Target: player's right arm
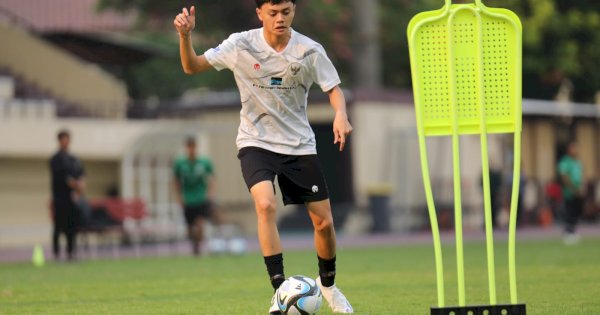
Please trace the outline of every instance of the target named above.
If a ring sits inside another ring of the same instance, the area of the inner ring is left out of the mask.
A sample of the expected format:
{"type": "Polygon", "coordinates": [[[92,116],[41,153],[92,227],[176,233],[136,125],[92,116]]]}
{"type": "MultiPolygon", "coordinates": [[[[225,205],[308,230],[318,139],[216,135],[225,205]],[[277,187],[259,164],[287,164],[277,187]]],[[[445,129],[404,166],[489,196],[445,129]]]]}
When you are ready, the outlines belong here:
{"type": "Polygon", "coordinates": [[[207,61],[204,55],[197,56],[193,48],[191,38],[191,33],[195,26],[195,8],[193,5],[189,11],[185,8],[183,8],[181,13],[176,16],[174,20],[174,25],[179,35],[180,41],[180,56],[183,69],[186,74],[194,74],[203,72],[214,68],[207,61]]]}

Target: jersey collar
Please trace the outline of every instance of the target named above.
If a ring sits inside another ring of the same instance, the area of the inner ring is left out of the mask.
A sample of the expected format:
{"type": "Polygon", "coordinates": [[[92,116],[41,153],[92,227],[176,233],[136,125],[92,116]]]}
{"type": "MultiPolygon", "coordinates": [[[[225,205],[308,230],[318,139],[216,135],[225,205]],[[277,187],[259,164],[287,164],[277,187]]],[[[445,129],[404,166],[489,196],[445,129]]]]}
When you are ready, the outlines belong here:
{"type": "Polygon", "coordinates": [[[261,40],[261,43],[269,50],[274,53],[279,54],[283,54],[287,52],[295,39],[296,35],[296,33],[294,29],[290,27],[290,31],[291,35],[289,40],[285,48],[280,52],[278,52],[272,47],[268,44],[264,36],[264,29],[262,26],[259,30],[259,36],[261,40]]]}

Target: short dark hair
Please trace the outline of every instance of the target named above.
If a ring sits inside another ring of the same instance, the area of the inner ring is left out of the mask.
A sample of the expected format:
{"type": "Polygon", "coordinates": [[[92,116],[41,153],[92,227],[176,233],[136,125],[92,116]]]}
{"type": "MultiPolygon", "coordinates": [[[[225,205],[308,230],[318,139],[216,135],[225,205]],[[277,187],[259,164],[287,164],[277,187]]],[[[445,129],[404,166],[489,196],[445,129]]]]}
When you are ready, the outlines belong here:
{"type": "Polygon", "coordinates": [[[65,129],[60,130],[57,134],[57,139],[60,140],[65,137],[70,137],[70,133],[69,130],[65,129]]]}
{"type": "Polygon", "coordinates": [[[257,9],[258,8],[262,7],[262,5],[266,3],[279,4],[283,2],[292,2],[294,5],[296,2],[296,0],[256,0],[257,9]]]}
{"type": "Polygon", "coordinates": [[[196,137],[193,135],[189,135],[187,136],[186,136],[185,140],[185,144],[188,145],[195,145],[196,143],[196,137]]]}

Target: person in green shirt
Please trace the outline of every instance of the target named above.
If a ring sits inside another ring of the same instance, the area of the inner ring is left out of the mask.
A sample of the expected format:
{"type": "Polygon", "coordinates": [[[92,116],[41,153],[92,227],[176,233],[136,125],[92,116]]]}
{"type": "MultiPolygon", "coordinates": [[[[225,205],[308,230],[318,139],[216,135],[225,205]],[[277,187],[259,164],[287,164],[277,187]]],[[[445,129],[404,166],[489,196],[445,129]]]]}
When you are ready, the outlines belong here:
{"type": "Polygon", "coordinates": [[[569,245],[579,242],[579,237],[576,233],[576,225],[582,211],[584,193],[583,176],[583,170],[581,162],[578,159],[578,147],[576,141],[571,141],[568,145],[567,150],[567,154],[560,159],[558,166],[558,172],[560,177],[565,205],[565,243],[569,245]]]}
{"type": "Polygon", "coordinates": [[[187,137],[185,141],[186,151],[186,155],[177,158],[173,165],[174,176],[175,180],[174,186],[177,199],[183,210],[188,228],[188,233],[192,246],[192,251],[194,255],[199,255],[204,233],[203,227],[204,223],[204,219],[211,219],[218,224],[220,220],[213,202],[214,198],[215,185],[214,170],[211,160],[207,157],[197,156],[197,149],[195,137],[187,137]]]}

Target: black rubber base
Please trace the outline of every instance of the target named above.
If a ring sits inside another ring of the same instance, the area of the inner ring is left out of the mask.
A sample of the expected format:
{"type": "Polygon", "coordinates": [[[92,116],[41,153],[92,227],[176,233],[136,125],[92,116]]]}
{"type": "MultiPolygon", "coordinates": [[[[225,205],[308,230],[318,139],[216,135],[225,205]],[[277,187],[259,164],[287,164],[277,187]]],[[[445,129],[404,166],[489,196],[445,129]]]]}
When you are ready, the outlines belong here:
{"type": "Polygon", "coordinates": [[[437,308],[439,307],[431,307],[431,315],[526,315],[526,304],[501,304],[499,305],[486,305],[468,306],[460,307],[456,306],[437,308]]]}

